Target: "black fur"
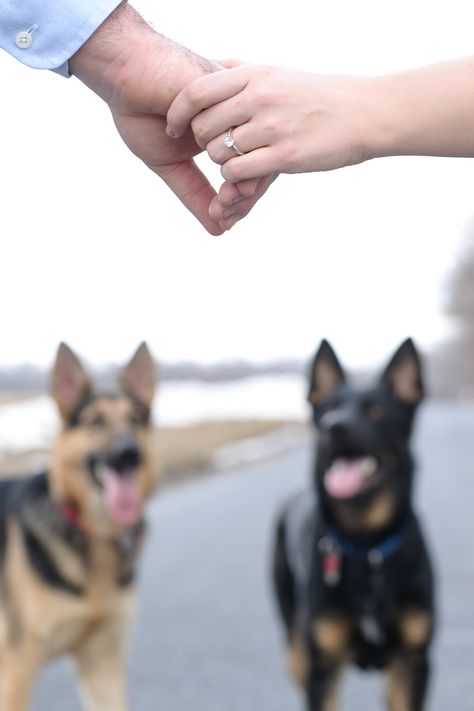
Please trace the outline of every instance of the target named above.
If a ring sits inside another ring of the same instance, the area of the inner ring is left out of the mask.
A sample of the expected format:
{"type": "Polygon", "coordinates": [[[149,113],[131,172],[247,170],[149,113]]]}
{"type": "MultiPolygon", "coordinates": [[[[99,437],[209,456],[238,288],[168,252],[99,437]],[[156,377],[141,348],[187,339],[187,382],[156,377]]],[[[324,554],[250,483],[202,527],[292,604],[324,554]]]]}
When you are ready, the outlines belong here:
{"type": "Polygon", "coordinates": [[[19,523],[29,560],[32,567],[41,579],[53,588],[57,588],[72,594],[80,594],[80,590],[63,576],[54,563],[47,550],[32,530],[28,522],[31,514],[38,520],[45,522],[46,515],[52,534],[57,535],[60,527],[63,539],[85,558],[86,553],[82,541],[80,544],[71,526],[60,515],[59,511],[55,510],[49,497],[47,479],[45,474],[38,474],[24,479],[16,480],[5,480],[0,483],[0,499],[2,503],[0,511],[0,568],[3,568],[4,558],[7,545],[7,523],[9,518],[13,518],[19,523]]]}
{"type": "MultiPolygon", "coordinates": [[[[0,570],[3,569],[4,559],[8,543],[7,523],[9,518],[14,519],[20,526],[30,565],[42,581],[51,587],[73,595],[81,595],[84,591],[68,579],[57,564],[43,541],[57,538],[71,550],[82,562],[87,570],[89,563],[89,544],[87,536],[73,523],[67,519],[50,496],[47,474],[41,473],[20,479],[4,480],[0,482],[0,570]],[[38,527],[42,532],[41,541],[38,535],[38,527]]],[[[127,535],[118,540],[114,540],[109,543],[117,547],[120,564],[118,582],[120,586],[127,586],[134,581],[134,566],[144,532],[144,524],[141,520],[127,535]]]]}
{"type": "Polygon", "coordinates": [[[397,659],[403,671],[401,685],[408,698],[407,711],[422,711],[429,672],[428,650],[432,634],[434,615],[434,588],[432,567],[423,535],[412,505],[413,463],[409,442],[417,405],[423,394],[420,360],[411,340],[402,344],[376,384],[370,388],[358,389],[350,385],[330,345],[324,340],[314,359],[310,379],[310,399],[318,435],[313,490],[293,498],[286,506],[278,521],[274,557],[274,581],[278,606],[289,643],[297,630],[302,634],[308,667],[305,688],[308,711],[323,711],[337,672],[348,659],[363,669],[384,669],[397,659]],[[339,498],[328,486],[327,472],[338,462],[358,462],[366,458],[377,464],[374,474],[362,480],[361,489],[350,496],[339,498]],[[313,631],[314,620],[347,620],[348,635],[343,648],[330,651],[319,647],[313,631]],[[416,644],[401,633],[400,616],[411,611],[426,615],[431,622],[427,634],[416,644]],[[340,563],[339,582],[329,582],[323,571],[327,547],[335,550],[340,563]],[[367,512],[383,496],[393,502],[376,526],[367,524],[367,512]]]}

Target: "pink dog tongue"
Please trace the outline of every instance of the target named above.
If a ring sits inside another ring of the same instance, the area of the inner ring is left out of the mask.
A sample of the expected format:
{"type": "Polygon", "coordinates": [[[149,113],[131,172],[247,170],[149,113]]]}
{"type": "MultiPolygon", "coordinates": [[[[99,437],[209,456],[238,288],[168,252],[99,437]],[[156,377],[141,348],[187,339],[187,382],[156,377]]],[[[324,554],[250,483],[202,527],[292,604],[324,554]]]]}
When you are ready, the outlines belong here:
{"type": "Polygon", "coordinates": [[[139,494],[134,476],[131,474],[114,472],[116,471],[109,469],[105,472],[104,482],[105,498],[104,496],[106,510],[113,522],[118,525],[125,526],[133,525],[139,520],[141,513],[141,504],[139,494]]]}
{"type": "Polygon", "coordinates": [[[339,459],[326,471],[324,479],[324,486],[328,494],[334,498],[342,499],[351,498],[360,492],[363,487],[367,474],[367,457],[351,460],[339,459]]]}

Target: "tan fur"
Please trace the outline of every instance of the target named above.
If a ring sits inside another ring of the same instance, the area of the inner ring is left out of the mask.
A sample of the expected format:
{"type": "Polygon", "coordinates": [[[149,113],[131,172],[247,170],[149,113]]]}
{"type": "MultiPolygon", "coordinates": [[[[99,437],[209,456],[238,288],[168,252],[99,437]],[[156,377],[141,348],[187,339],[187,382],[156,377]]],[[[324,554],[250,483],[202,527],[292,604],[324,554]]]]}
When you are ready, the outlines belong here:
{"type": "Polygon", "coordinates": [[[296,627],[293,631],[289,648],[288,647],[287,656],[288,666],[290,674],[296,685],[303,689],[306,687],[308,668],[308,661],[302,632],[300,627],[296,627]]]}
{"type": "Polygon", "coordinates": [[[395,506],[394,496],[389,492],[382,492],[375,499],[363,516],[362,523],[363,527],[368,531],[379,530],[389,523],[394,514],[395,506]]]}
{"type": "Polygon", "coordinates": [[[317,405],[326,399],[340,381],[340,375],[337,370],[330,366],[327,362],[321,361],[316,364],[315,371],[315,382],[319,385],[309,393],[308,399],[312,404],[317,405]]]}
{"type": "Polygon", "coordinates": [[[386,681],[387,699],[389,711],[410,711],[407,681],[400,661],[393,661],[387,672],[386,681]]]}
{"type": "Polygon", "coordinates": [[[90,381],[85,370],[77,357],[66,344],[61,343],[58,349],[56,360],[53,370],[51,382],[51,393],[57,404],[60,413],[63,419],[67,419],[68,415],[77,405],[90,389],[90,381]]]}
{"type": "Polygon", "coordinates": [[[346,653],[349,643],[351,629],[350,624],[347,619],[340,617],[332,618],[321,618],[314,621],[312,625],[312,629],[314,642],[317,648],[331,657],[334,656],[343,659],[346,653]]]}
{"type": "MultiPolygon", "coordinates": [[[[429,640],[432,629],[432,617],[428,612],[414,609],[402,611],[399,617],[398,626],[402,642],[408,647],[414,649],[424,646],[429,640]]],[[[389,711],[410,711],[411,707],[410,700],[408,672],[401,658],[392,660],[387,673],[387,695],[389,707],[389,711]]]]}
{"type": "Polygon", "coordinates": [[[337,711],[338,707],[337,686],[336,680],[334,681],[332,687],[327,696],[324,702],[323,709],[322,711],[337,711]]]}
{"type": "MultiPolygon", "coordinates": [[[[100,487],[95,484],[88,469],[89,455],[102,453],[122,434],[132,434],[142,456],[134,474],[143,505],[154,487],[156,467],[151,429],[144,421],[134,422],[138,412],[129,398],[124,396],[96,398],[80,412],[78,425],[69,428],[67,421],[80,403],[83,396],[91,392],[91,384],[77,357],[63,343],[59,350],[53,375],[52,392],[64,421],[64,427],[53,446],[49,485],[54,503],[59,509],[64,502],[73,502],[77,507],[79,527],[87,538],[87,562],[73,546],[68,546],[48,519],[48,500],[43,500],[44,512],[36,500],[23,510],[24,522],[46,551],[55,568],[68,583],[78,589],[78,594],[71,594],[44,582],[31,565],[20,525],[12,515],[7,518],[6,548],[0,588],[0,711],[27,711],[33,682],[41,665],[55,657],[66,654],[72,656],[80,678],[85,708],[89,711],[127,711],[123,668],[127,633],[136,595],[133,584],[120,585],[118,581],[132,561],[124,560],[118,543],[124,532],[112,523],[105,510],[100,487]]],[[[129,394],[146,407],[151,404],[154,388],[152,362],[147,347],[142,345],[124,372],[129,394]]]]}
{"type": "Polygon", "coordinates": [[[148,407],[150,407],[154,394],[156,375],[154,364],[150,362],[150,354],[145,343],[142,343],[137,350],[129,363],[122,371],[119,379],[121,387],[128,393],[134,393],[135,397],[148,407]]]}
{"type": "Polygon", "coordinates": [[[418,384],[419,378],[419,372],[417,362],[410,359],[401,364],[390,373],[390,379],[394,391],[401,400],[409,404],[416,404],[422,396],[421,390],[418,384]]]}
{"type": "MultiPolygon", "coordinates": [[[[345,620],[339,619],[335,620],[318,620],[313,625],[313,632],[319,648],[331,656],[340,657],[339,668],[334,674],[323,707],[322,711],[337,711],[338,707],[337,699],[338,683],[348,640],[349,626],[345,620]]],[[[300,627],[296,627],[293,632],[287,654],[288,665],[290,674],[294,682],[302,691],[306,689],[309,670],[309,664],[302,631],[300,627]]]]}
{"type": "Polygon", "coordinates": [[[329,687],[325,695],[322,711],[337,711],[338,707],[338,694],[341,671],[347,659],[351,628],[350,623],[346,618],[340,617],[335,617],[331,618],[323,618],[315,620],[312,625],[313,638],[316,646],[336,667],[330,679],[329,687]]]}
{"type": "MultiPolygon", "coordinates": [[[[127,429],[133,410],[131,403],[126,397],[111,401],[103,398],[93,401],[81,414],[81,423],[85,426],[70,429],[65,427],[52,446],[50,480],[54,498],[61,501],[69,500],[76,503],[81,513],[81,524],[84,529],[92,534],[103,535],[114,533],[104,515],[100,492],[90,486],[90,474],[87,467],[87,456],[92,451],[100,451],[106,449],[113,439],[127,429]],[[94,428],[93,423],[99,416],[105,423],[105,427],[94,428]]],[[[140,466],[138,473],[138,485],[143,501],[149,496],[156,484],[157,466],[152,431],[147,428],[141,428],[145,430],[136,434],[138,443],[142,452],[146,453],[146,458],[140,466]]]]}
{"type": "Polygon", "coordinates": [[[116,586],[114,576],[117,564],[115,551],[106,543],[98,543],[92,550],[92,566],[88,584],[82,596],[74,597],[52,589],[41,581],[30,566],[18,526],[12,520],[8,528],[9,545],[5,562],[4,583],[7,605],[2,611],[2,615],[8,614],[9,620],[3,620],[0,647],[2,682],[0,689],[0,708],[4,711],[27,711],[27,697],[24,687],[30,688],[40,665],[59,655],[71,654],[81,662],[78,667],[83,683],[88,684],[88,675],[101,676],[108,673],[109,681],[104,676],[102,697],[104,706],[90,698],[88,709],[126,709],[118,704],[117,691],[111,687],[108,693],[113,703],[105,704],[105,692],[110,684],[110,666],[115,668],[113,687],[121,676],[126,632],[133,607],[134,593],[133,588],[124,590],[116,586]],[[90,658],[89,652],[100,643],[101,653],[90,658]]]}
{"type": "Polygon", "coordinates": [[[404,644],[410,647],[419,647],[425,645],[428,641],[431,634],[432,626],[432,619],[430,614],[426,611],[414,610],[409,610],[404,612],[400,615],[399,624],[400,635],[404,644]]]}
{"type": "Polygon", "coordinates": [[[353,533],[370,532],[382,528],[389,523],[394,514],[395,508],[395,501],[393,495],[387,491],[381,491],[368,506],[362,514],[355,516],[351,507],[342,503],[335,506],[335,515],[342,528],[353,533]]]}

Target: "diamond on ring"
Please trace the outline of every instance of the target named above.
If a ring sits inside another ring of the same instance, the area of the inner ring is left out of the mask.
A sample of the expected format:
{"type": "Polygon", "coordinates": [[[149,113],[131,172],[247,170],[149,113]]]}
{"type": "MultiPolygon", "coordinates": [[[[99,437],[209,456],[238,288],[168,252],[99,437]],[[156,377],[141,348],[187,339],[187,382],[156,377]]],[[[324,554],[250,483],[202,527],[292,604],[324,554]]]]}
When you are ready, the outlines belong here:
{"type": "Polygon", "coordinates": [[[225,146],[232,149],[239,155],[244,155],[244,153],[238,148],[236,144],[232,133],[233,129],[229,128],[226,133],[224,137],[224,142],[225,146]]]}
{"type": "Polygon", "coordinates": [[[232,131],[230,128],[226,133],[224,138],[224,142],[225,146],[229,148],[233,148],[234,144],[234,139],[232,135],[232,131]]]}

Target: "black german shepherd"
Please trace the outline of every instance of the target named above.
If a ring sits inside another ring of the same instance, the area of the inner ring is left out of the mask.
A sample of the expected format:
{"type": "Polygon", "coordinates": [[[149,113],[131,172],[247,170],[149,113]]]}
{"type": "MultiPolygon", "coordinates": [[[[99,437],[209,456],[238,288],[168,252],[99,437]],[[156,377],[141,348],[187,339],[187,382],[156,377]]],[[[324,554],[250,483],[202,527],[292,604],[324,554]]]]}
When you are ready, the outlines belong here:
{"type": "Polygon", "coordinates": [[[423,396],[420,360],[412,340],[406,340],[398,349],[376,384],[368,389],[356,389],[349,384],[333,350],[327,341],[323,341],[312,363],[309,396],[318,437],[314,477],[314,490],[290,500],[278,521],[274,562],[274,577],[278,604],[287,635],[290,669],[295,680],[305,691],[308,711],[337,711],[337,681],[344,666],[352,663],[364,669],[385,669],[387,673],[387,702],[389,711],[423,711],[429,673],[428,652],[434,625],[434,592],[432,567],[422,532],[412,504],[414,466],[409,444],[416,408],[423,396]]]}
{"type": "Polygon", "coordinates": [[[156,482],[156,464],[150,411],[155,388],[154,365],[146,344],[142,344],[121,374],[119,387],[116,392],[102,393],[95,391],[86,372],[73,352],[64,343],[59,348],[52,378],[52,393],[62,417],[62,429],[53,443],[50,471],[19,480],[0,481],[0,711],[26,711],[36,673],[42,664],[59,655],[71,654],[81,681],[84,702],[89,711],[125,711],[124,655],[128,628],[134,605],[134,570],[143,537],[143,508],[156,482]]]}

